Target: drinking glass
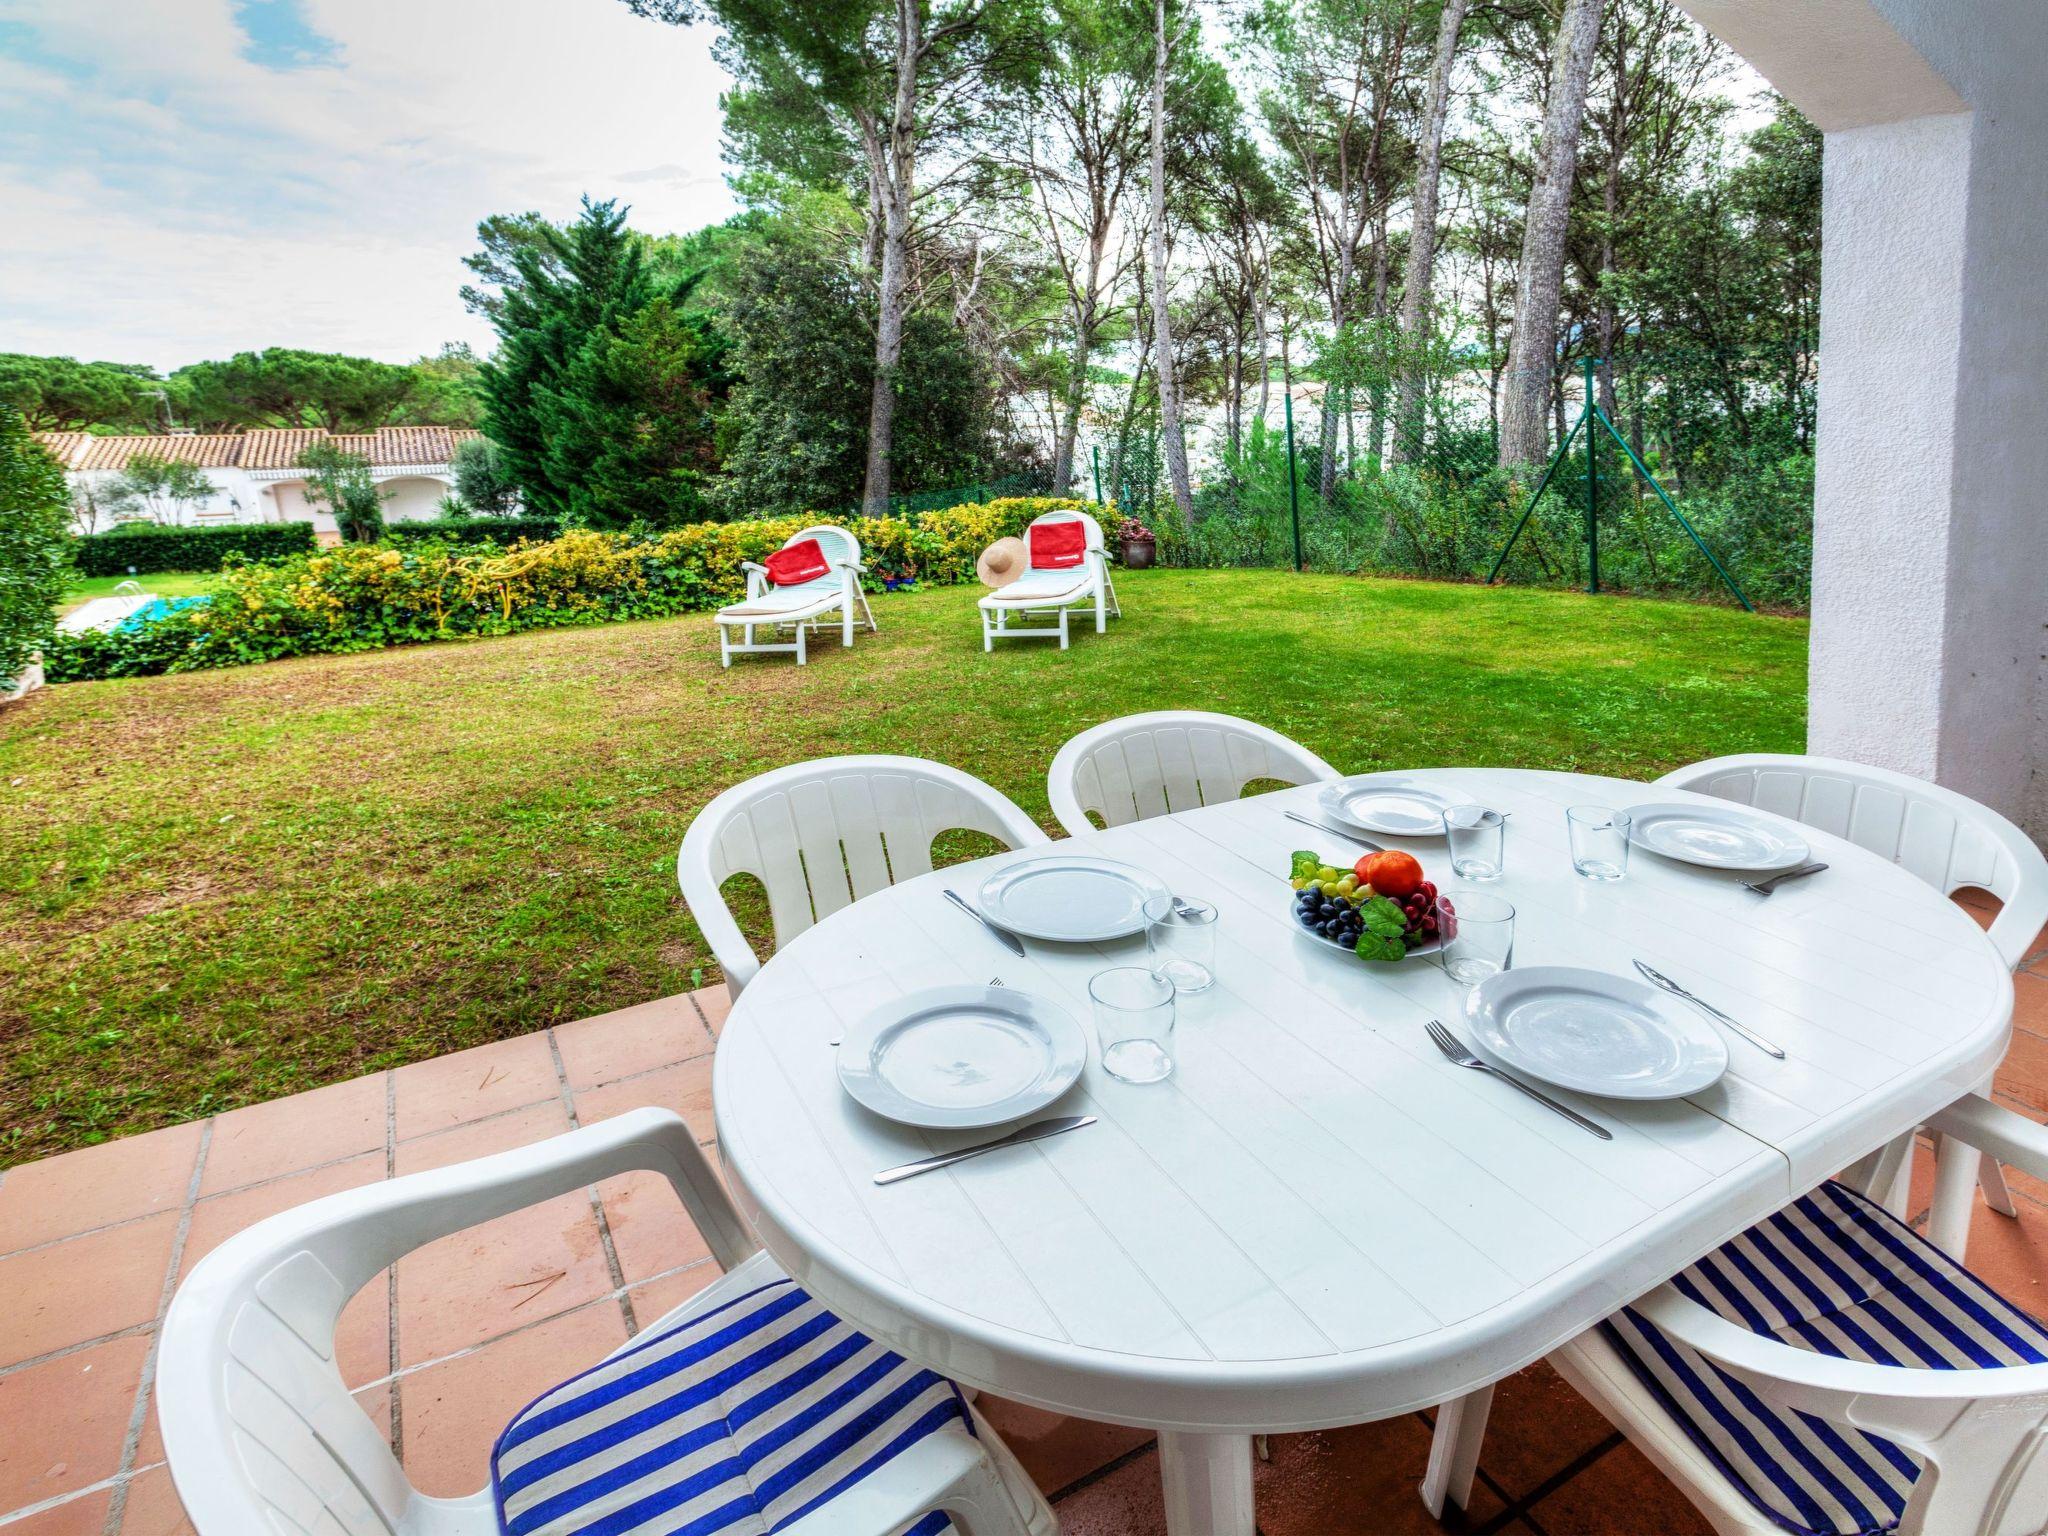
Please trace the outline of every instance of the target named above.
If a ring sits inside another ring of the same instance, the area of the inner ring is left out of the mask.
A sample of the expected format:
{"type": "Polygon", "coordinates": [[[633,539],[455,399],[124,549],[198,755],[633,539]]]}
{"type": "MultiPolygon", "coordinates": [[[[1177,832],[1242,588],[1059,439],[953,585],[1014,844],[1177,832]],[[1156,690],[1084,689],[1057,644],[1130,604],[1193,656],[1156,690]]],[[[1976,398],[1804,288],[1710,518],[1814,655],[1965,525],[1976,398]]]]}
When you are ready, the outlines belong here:
{"type": "Polygon", "coordinates": [[[1511,968],[1512,961],[1515,908],[1506,899],[1485,893],[1463,891],[1439,897],[1439,906],[1449,914],[1442,928],[1444,939],[1442,954],[1445,973],[1464,986],[1475,986],[1492,974],[1511,968]]]}
{"type": "Polygon", "coordinates": [[[1628,812],[1601,806],[1582,805],[1570,807],[1567,812],[1571,857],[1575,873],[1586,879],[1605,882],[1618,881],[1626,875],[1629,860],[1631,819],[1628,812]]]}
{"type": "Polygon", "coordinates": [[[1461,879],[1477,882],[1489,882],[1500,878],[1504,868],[1504,819],[1500,813],[1477,805],[1447,807],[1443,816],[1452,871],[1461,879]]]}
{"type": "Polygon", "coordinates": [[[1122,1081],[1141,1084],[1162,1081],[1174,1070],[1169,1047],[1175,1020],[1175,987],[1169,979],[1146,967],[1120,967],[1097,973],[1088,984],[1105,1070],[1122,1081]]]}
{"type": "Polygon", "coordinates": [[[1162,896],[1150,898],[1144,906],[1149,968],[1167,978],[1179,993],[1193,993],[1205,989],[1214,983],[1216,907],[1197,900],[1162,896]]]}

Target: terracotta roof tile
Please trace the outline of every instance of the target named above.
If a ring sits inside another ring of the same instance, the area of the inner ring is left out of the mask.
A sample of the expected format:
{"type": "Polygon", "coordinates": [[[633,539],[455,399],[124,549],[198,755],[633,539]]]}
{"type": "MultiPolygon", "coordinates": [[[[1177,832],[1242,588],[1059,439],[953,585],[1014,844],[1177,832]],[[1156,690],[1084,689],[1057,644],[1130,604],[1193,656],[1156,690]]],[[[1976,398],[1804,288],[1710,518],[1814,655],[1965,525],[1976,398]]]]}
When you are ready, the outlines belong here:
{"type": "Polygon", "coordinates": [[[99,436],[88,433],[38,433],[37,438],[70,470],[121,470],[137,453],[208,467],[275,471],[295,467],[307,448],[323,439],[367,458],[375,469],[447,464],[457,444],[482,435],[473,429],[432,426],[385,427],[365,434],[330,434],[324,429],[253,429],[236,434],[99,436]]]}

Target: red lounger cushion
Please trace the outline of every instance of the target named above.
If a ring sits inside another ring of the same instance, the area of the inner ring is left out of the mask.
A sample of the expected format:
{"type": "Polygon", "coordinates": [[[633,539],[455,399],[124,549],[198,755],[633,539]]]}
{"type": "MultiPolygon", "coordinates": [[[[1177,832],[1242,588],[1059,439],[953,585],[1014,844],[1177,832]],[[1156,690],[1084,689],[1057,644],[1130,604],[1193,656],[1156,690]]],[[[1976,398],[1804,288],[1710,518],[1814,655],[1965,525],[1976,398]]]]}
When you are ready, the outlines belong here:
{"type": "Polygon", "coordinates": [[[1083,563],[1087,546],[1085,525],[1079,521],[1065,520],[1059,522],[1036,525],[1029,532],[1030,565],[1034,569],[1065,569],[1077,567],[1083,563]]]}
{"type": "Polygon", "coordinates": [[[814,538],[801,541],[770,555],[764,563],[770,582],[777,586],[793,586],[829,574],[830,566],[818,540],[814,538]]]}

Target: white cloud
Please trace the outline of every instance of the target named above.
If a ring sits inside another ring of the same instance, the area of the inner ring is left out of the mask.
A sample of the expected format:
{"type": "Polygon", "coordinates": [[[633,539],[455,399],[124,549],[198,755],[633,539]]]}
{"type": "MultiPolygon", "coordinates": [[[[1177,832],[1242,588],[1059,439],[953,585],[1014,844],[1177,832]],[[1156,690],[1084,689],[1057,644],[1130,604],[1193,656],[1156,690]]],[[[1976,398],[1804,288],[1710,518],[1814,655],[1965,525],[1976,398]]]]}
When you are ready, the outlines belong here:
{"type": "Polygon", "coordinates": [[[656,232],[694,228],[734,211],[720,171],[718,94],[730,84],[710,58],[711,33],[642,22],[615,0],[303,0],[303,20],[336,45],[334,64],[279,70],[251,62],[228,0],[0,0],[0,349],[56,352],[172,365],[254,346],[288,344],[407,359],[456,338],[487,346],[489,334],[462,310],[457,292],[479,218],[531,208],[566,218],[582,193],[631,201],[635,226],[656,232]]]}

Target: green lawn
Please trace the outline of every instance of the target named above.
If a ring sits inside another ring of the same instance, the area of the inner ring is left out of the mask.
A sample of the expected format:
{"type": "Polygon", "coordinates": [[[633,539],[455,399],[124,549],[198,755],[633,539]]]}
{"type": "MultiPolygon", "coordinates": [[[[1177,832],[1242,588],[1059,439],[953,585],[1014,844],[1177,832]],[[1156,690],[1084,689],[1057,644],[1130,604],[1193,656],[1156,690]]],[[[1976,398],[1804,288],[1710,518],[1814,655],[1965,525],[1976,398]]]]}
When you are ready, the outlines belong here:
{"type": "Polygon", "coordinates": [[[212,574],[181,572],[165,572],[137,576],[81,577],[70,586],[58,604],[59,615],[68,612],[90,599],[113,595],[117,586],[124,581],[135,580],[147,591],[160,597],[171,598],[200,594],[211,591],[215,578],[212,574]]]}
{"type": "Polygon", "coordinates": [[[673,851],[692,814],[720,789],[768,767],[825,753],[891,751],[936,757],[987,778],[1048,824],[1044,772],[1059,743],[1089,723],[1139,709],[1205,706],[1276,726],[1347,770],[1477,761],[1646,775],[1717,752],[1802,746],[1807,624],[1720,609],[1566,593],[1254,572],[1142,572],[1121,578],[1128,618],[1062,654],[1042,641],[981,653],[971,591],[951,589],[876,599],[882,630],[849,653],[821,644],[807,669],[762,657],[722,670],[704,617],[46,690],[0,713],[0,976],[0,1164],[259,1100],[675,992],[711,961],[673,885],[673,851]]]}

